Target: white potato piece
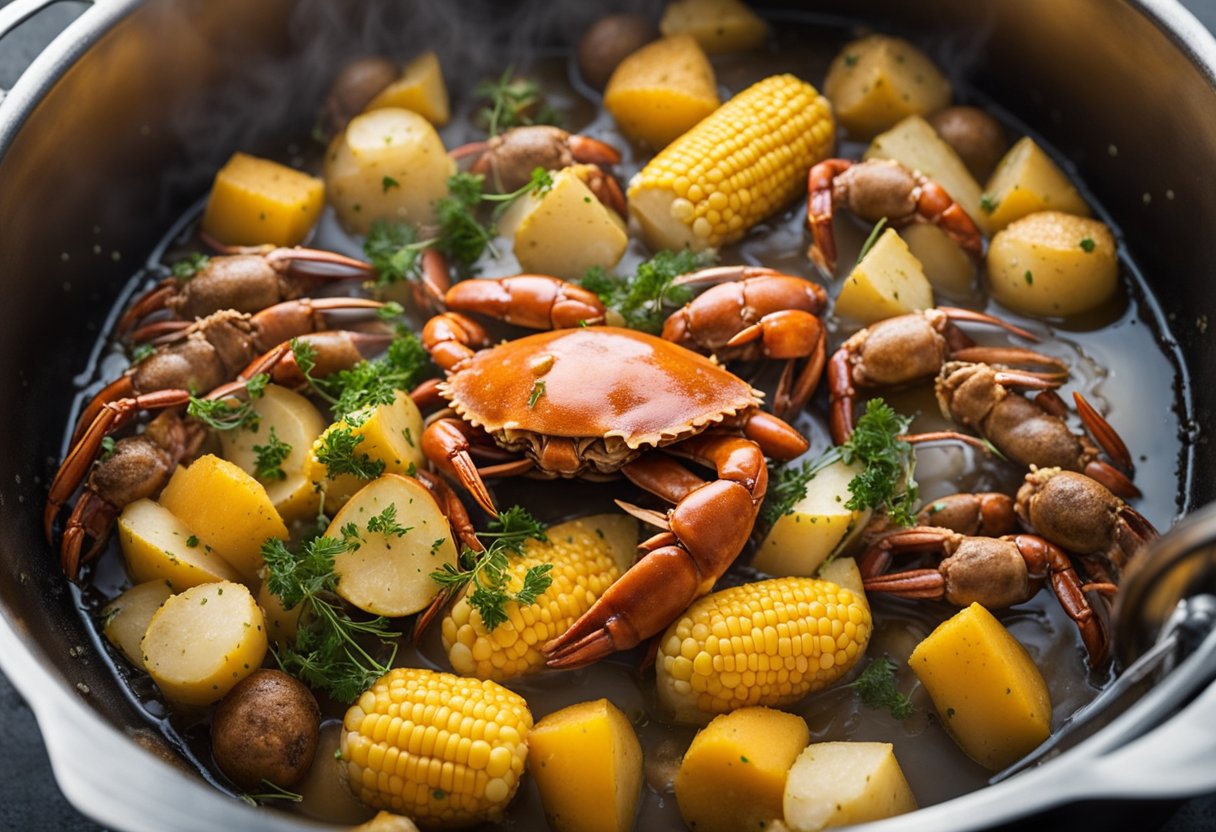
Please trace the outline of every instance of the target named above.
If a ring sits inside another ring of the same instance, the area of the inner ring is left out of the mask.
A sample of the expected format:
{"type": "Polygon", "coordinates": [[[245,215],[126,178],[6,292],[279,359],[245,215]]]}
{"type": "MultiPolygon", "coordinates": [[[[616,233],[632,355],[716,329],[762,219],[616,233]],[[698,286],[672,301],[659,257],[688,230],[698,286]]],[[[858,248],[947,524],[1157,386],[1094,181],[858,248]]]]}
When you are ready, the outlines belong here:
{"type": "Polygon", "coordinates": [[[438,128],[446,125],[450,116],[449,98],[437,54],[432,50],[428,50],[407,64],[399,78],[375,96],[365,107],[364,111],[387,108],[401,108],[417,112],[438,128]]]}
{"type": "Polygon", "coordinates": [[[267,649],[267,641],[262,613],[248,589],[242,584],[223,581],[193,587],[166,600],[153,617],[141,642],[141,650],[147,671],[168,700],[187,705],[209,705],[219,700],[241,680],[261,666],[267,649]]]}
{"type": "Polygon", "coordinates": [[[447,181],[456,169],[435,129],[421,114],[399,108],[381,108],[354,117],[343,133],[332,141],[326,153],[325,174],[327,196],[344,227],[354,233],[366,234],[375,219],[389,219],[427,225],[435,220],[433,203],[448,193],[447,181]]]}
{"type": "Polygon", "coordinates": [[[845,280],[836,300],[835,310],[837,314],[866,324],[934,306],[933,289],[925,275],[921,264],[911,253],[907,245],[895,230],[887,228],[845,280]]]}
{"type": "Polygon", "coordinates": [[[455,564],[457,554],[447,519],[427,490],[416,480],[395,474],[385,474],[358,491],[335,516],[327,532],[328,536],[343,539],[343,529],[352,527],[358,536],[358,548],[335,557],[334,570],[338,577],[337,594],[365,612],[390,617],[409,615],[426,608],[440,588],[429,574],[443,569],[444,564],[455,564]],[[369,530],[369,521],[383,517],[390,508],[398,530],[389,532],[369,530]]]}
{"type": "Polygon", "coordinates": [[[202,542],[185,523],[166,508],[146,497],[126,505],[118,519],[119,540],[129,572],[136,582],[165,581],[175,593],[200,584],[226,580],[238,581],[242,579],[238,572],[208,545],[202,542]]]}
{"type": "Polygon", "coordinates": [[[594,170],[594,166],[581,165],[564,169],[553,174],[553,186],[540,196],[530,193],[515,202],[499,222],[500,232],[513,240],[514,252],[523,272],[550,275],[569,280],[578,280],[589,269],[596,266],[609,270],[619,262],[628,244],[624,221],[613,211],[601,203],[584,182],[584,177],[594,170]]]}
{"type": "Polygon", "coordinates": [[[759,548],[752,565],[756,568],[776,577],[795,576],[812,578],[830,555],[842,549],[870,518],[870,510],[850,510],[844,504],[852,497],[848,485],[864,468],[859,462],[849,466],[838,460],[821,470],[807,484],[806,496],[793,506],[792,510],[777,520],[759,548]]]}
{"type": "Polygon", "coordinates": [[[906,40],[882,34],[875,34],[847,44],[832,62],[825,79],[824,92],[831,102],[839,123],[856,139],[868,139],[910,115],[923,115],[947,106],[951,99],[951,84],[926,55],[906,40]]]}
{"type": "Polygon", "coordinates": [[[1118,270],[1115,240],[1109,229],[1098,220],[1052,211],[1029,215],[1013,223],[993,237],[987,257],[988,280],[993,296],[1003,304],[1017,311],[1046,316],[1067,316],[1095,308],[1110,298],[1118,286],[1118,270]]]}
{"type": "Polygon", "coordinates": [[[768,25],[740,0],[670,0],[659,23],[663,36],[691,35],[707,54],[729,53],[754,49],[763,45],[768,35],[768,25]]]}
{"type": "Polygon", "coordinates": [[[925,274],[935,292],[952,297],[965,298],[971,296],[976,272],[975,263],[939,226],[923,223],[914,223],[898,230],[912,255],[921,263],[925,274]]]}
{"type": "Polygon", "coordinates": [[[270,591],[269,582],[263,581],[257,593],[257,603],[263,612],[267,634],[271,642],[279,646],[293,646],[298,630],[299,620],[305,605],[300,603],[290,610],[285,609],[280,599],[270,591]]]}
{"type": "Polygon", "coordinates": [[[822,829],[877,820],[916,810],[917,803],[889,743],[865,742],[827,742],[811,744],[801,752],[788,773],[783,801],[785,823],[796,832],[815,832],[822,829]]]}
{"type": "Polygon", "coordinates": [[[1066,175],[1030,137],[1023,137],[1003,157],[987,183],[980,208],[987,214],[985,221],[990,233],[1003,229],[1016,220],[1036,212],[1053,210],[1086,217],[1092,214],[1089,207],[1066,175]]]}
{"type": "Polygon", "coordinates": [[[100,610],[103,617],[103,633],[113,646],[119,649],[133,665],[142,670],[144,665],[141,649],[142,639],[153,616],[160,607],[174,593],[167,580],[152,580],[138,584],[123,592],[100,610]]]}
{"type": "Polygon", "coordinates": [[[278,385],[267,385],[262,396],[251,403],[259,418],[257,431],[242,429],[219,432],[223,456],[262,483],[269,498],[285,522],[299,521],[315,515],[319,506],[319,495],[308,476],[311,446],[326,427],[325,420],[315,405],[302,395],[278,385]],[[257,477],[259,457],[265,461],[268,449],[284,446],[286,455],[266,476],[257,477]]]}
{"type": "Polygon", "coordinates": [[[894,159],[909,169],[920,172],[937,183],[960,205],[983,232],[991,233],[987,214],[981,211],[981,189],[956,151],[939,136],[929,123],[919,116],[913,115],[904,119],[889,130],[875,137],[865,153],[865,158],[894,159]]]}
{"type": "MultiPolygon", "coordinates": [[[[868,599],[865,592],[863,579],[855,559],[851,557],[836,557],[821,567],[818,574],[819,579],[833,582],[839,586],[852,592],[868,605],[868,599]]],[[[858,526],[859,531],[862,526],[858,526]]]]}

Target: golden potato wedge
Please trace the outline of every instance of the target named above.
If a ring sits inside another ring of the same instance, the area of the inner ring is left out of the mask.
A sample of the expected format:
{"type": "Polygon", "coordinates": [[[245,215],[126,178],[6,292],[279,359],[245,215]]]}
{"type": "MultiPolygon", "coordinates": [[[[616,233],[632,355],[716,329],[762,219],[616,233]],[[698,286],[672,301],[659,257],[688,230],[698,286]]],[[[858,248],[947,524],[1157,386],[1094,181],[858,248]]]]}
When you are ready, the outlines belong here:
{"type": "Polygon", "coordinates": [[[976,272],[975,261],[938,226],[924,223],[913,223],[898,230],[912,255],[921,263],[925,275],[936,294],[943,294],[949,297],[965,298],[970,297],[974,287],[976,272]]]}
{"type": "Polygon", "coordinates": [[[324,206],[325,186],[321,180],[279,163],[238,152],[234,154],[216,175],[202,220],[202,230],[217,240],[228,245],[260,245],[295,246],[304,240],[318,220],[324,206]]]}
{"type": "Polygon", "coordinates": [[[642,786],[643,768],[642,749],[632,724],[623,712],[605,698],[576,704],[552,713],[538,721],[528,735],[530,773],[536,782],[549,826],[556,832],[625,832],[633,828],[642,786]]]}
{"type": "Polygon", "coordinates": [[[447,181],[456,169],[435,129],[422,115],[407,109],[392,107],[372,110],[353,118],[343,133],[335,137],[326,152],[325,177],[328,198],[344,227],[354,233],[366,234],[376,219],[390,219],[425,225],[434,221],[433,203],[448,193],[447,181]]]}
{"type": "Polygon", "coordinates": [[[866,324],[934,306],[933,291],[920,263],[910,252],[907,245],[894,229],[887,228],[845,280],[837,297],[835,308],[836,314],[866,324]]]}
{"type": "Polygon", "coordinates": [[[902,38],[875,33],[847,44],[829,66],[823,90],[832,103],[838,121],[854,139],[866,140],[891,127],[907,116],[927,114],[948,105],[951,99],[951,84],[923,52],[902,38]]]}
{"type": "Polygon", "coordinates": [[[129,572],[136,582],[165,581],[175,593],[197,585],[225,580],[240,581],[243,577],[227,560],[195,534],[186,524],[165,507],[149,499],[144,498],[128,504],[120,514],[118,522],[119,540],[129,572]]]}
{"type": "Polygon", "coordinates": [[[981,200],[981,210],[987,215],[985,222],[990,233],[998,231],[1024,216],[1043,211],[1055,211],[1087,217],[1091,214],[1089,207],[1066,175],[1030,137],[1023,137],[1004,155],[988,182],[981,200]]]}
{"type": "Polygon", "coordinates": [[[612,73],[604,94],[604,106],[613,116],[621,130],[632,140],[645,143],[656,150],[661,149],[714,111],[720,103],[713,69],[702,49],[690,34],[663,38],[646,45],[623,60],[612,73]]]}
{"type": "Polygon", "coordinates": [[[141,645],[142,639],[153,616],[160,607],[174,593],[167,580],[150,580],[136,585],[125,591],[102,608],[103,634],[112,645],[120,650],[133,665],[142,670],[144,666],[141,645]]]}
{"type": "Polygon", "coordinates": [[[278,596],[271,592],[267,581],[262,581],[257,594],[257,603],[263,612],[267,634],[271,642],[279,646],[294,646],[299,620],[305,604],[298,604],[290,610],[286,610],[278,596]]]}
{"type": "Polygon", "coordinates": [[[304,520],[317,514],[320,497],[308,475],[312,445],[325,428],[325,421],[318,408],[302,395],[277,385],[267,385],[262,396],[251,403],[259,418],[257,429],[252,431],[244,428],[219,432],[223,456],[257,479],[265,488],[267,495],[285,522],[304,520]]]}
{"type": "Polygon", "coordinates": [[[916,810],[917,803],[896,758],[891,744],[878,742],[826,742],[811,744],[802,751],[789,771],[783,798],[784,818],[788,827],[796,832],[818,832],[823,829],[878,820],[916,810]]]}
{"type": "Polygon", "coordinates": [[[438,128],[446,125],[450,116],[449,98],[437,54],[432,50],[428,50],[406,65],[399,78],[375,96],[365,107],[365,111],[387,108],[401,108],[416,112],[438,128]]]}
{"type": "Polygon", "coordinates": [[[1014,310],[1037,315],[1064,316],[1080,313],[1097,307],[1112,297],[1118,286],[1118,262],[1114,236],[1104,223],[1094,219],[1052,211],[1045,211],[1023,217],[996,234],[989,247],[986,264],[990,289],[997,300],[1014,310]]]}
{"type": "Polygon", "coordinates": [[[768,25],[740,0],[671,0],[665,8],[660,24],[660,31],[664,36],[691,35],[708,55],[755,49],[763,45],[768,36],[768,25]]]}
{"type": "Polygon", "coordinates": [[[446,517],[424,486],[411,478],[389,472],[360,489],[335,516],[326,534],[331,537],[348,540],[348,550],[335,558],[334,570],[338,577],[337,594],[358,608],[376,615],[395,617],[412,614],[425,608],[438,592],[439,586],[429,575],[449,564],[455,565],[457,552],[446,517]]]}
{"type": "Polygon", "coordinates": [[[209,705],[221,699],[238,682],[260,667],[268,647],[262,613],[248,589],[242,584],[225,581],[195,586],[166,600],[152,618],[141,642],[141,651],[147,671],[168,700],[188,705],[209,705]]]}

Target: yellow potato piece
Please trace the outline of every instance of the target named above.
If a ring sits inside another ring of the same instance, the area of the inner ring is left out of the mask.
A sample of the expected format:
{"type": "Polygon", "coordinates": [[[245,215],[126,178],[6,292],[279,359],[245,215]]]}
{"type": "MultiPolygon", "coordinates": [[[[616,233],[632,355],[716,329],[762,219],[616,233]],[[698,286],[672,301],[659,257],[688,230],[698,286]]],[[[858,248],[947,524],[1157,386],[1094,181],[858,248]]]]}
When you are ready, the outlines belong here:
{"type": "Polygon", "coordinates": [[[838,460],[820,471],[807,484],[806,496],[792,507],[791,511],[777,520],[760,546],[752,563],[755,568],[777,577],[792,576],[810,577],[815,575],[824,561],[833,553],[840,550],[868,520],[871,511],[850,510],[844,504],[852,497],[848,484],[865,468],[859,462],[849,466],[838,460]]]}
{"type": "Polygon", "coordinates": [[[920,263],[910,252],[907,245],[894,229],[887,228],[845,280],[836,301],[835,310],[838,315],[866,324],[934,306],[933,291],[920,263]]]}
{"type": "Polygon", "coordinates": [[[402,815],[396,814],[381,810],[371,819],[364,823],[352,828],[349,832],[419,832],[417,825],[409,818],[402,815]]]}
{"type": "Polygon", "coordinates": [[[604,93],[604,106],[613,116],[621,130],[632,140],[643,142],[657,150],[661,149],[714,111],[720,103],[713,69],[702,49],[690,34],[659,39],[641,48],[624,59],[612,74],[604,93]]]}
{"type": "Polygon", "coordinates": [[[304,607],[303,603],[296,605],[292,610],[286,610],[279,598],[270,591],[268,581],[262,581],[257,594],[257,602],[263,612],[268,639],[275,644],[281,646],[294,646],[300,616],[304,607]]]}
{"type": "Polygon", "coordinates": [[[224,580],[240,581],[243,577],[214,548],[207,544],[167,508],[149,499],[144,498],[128,504],[120,515],[118,522],[119,540],[129,572],[136,582],[165,581],[175,593],[200,584],[224,580]]]}
{"type": "Polygon", "coordinates": [[[549,275],[569,280],[578,280],[593,266],[610,270],[619,262],[628,244],[624,220],[598,200],[582,179],[586,166],[575,166],[553,174],[553,186],[542,195],[529,194],[517,200],[499,222],[500,233],[513,239],[514,252],[523,272],[549,275]]]}
{"type": "Polygon", "coordinates": [[[231,245],[262,245],[294,246],[303,241],[319,219],[325,200],[325,184],[320,180],[282,164],[236,152],[216,175],[202,221],[202,229],[218,241],[231,245]]]}
{"type": "Polygon", "coordinates": [[[891,744],[879,742],[828,742],[812,744],[802,751],[789,772],[783,799],[785,824],[796,832],[817,832],[822,829],[878,820],[916,810],[917,803],[896,758],[891,744]]]}
{"type": "Polygon", "coordinates": [[[395,617],[412,614],[425,608],[439,591],[439,585],[430,576],[432,572],[441,571],[446,563],[455,565],[457,554],[447,519],[427,490],[417,480],[390,473],[382,476],[358,491],[335,516],[325,534],[343,540],[345,530],[354,529],[359,547],[336,556],[333,569],[338,577],[337,594],[357,607],[372,614],[395,617]],[[369,530],[369,521],[383,517],[389,506],[393,507],[396,525],[405,533],[369,530]]]}
{"type": "Polygon", "coordinates": [[[327,426],[319,410],[304,396],[277,385],[267,385],[262,396],[251,403],[259,418],[258,430],[239,429],[219,432],[223,456],[251,475],[256,475],[260,448],[269,448],[276,442],[289,447],[288,455],[277,465],[282,477],[273,475],[259,479],[279,514],[287,522],[300,521],[316,515],[319,505],[319,495],[308,475],[312,445],[327,426]]]}
{"type": "Polygon", "coordinates": [[[746,829],[759,829],[768,821],[782,816],[782,801],[788,769],[809,741],[809,730],[804,720],[798,716],[763,707],[745,707],[716,717],[696,735],[683,759],[675,780],[675,796],[685,823],[699,832],[735,832],[746,829]]]}
{"type": "Polygon", "coordinates": [[[942,723],[970,758],[993,771],[1005,768],[1041,744],[1050,734],[1052,706],[1044,678],[1023,646],[982,606],[975,602],[939,626],[917,646],[907,661],[929,694],[942,723]]]}
{"type": "Polygon", "coordinates": [[[153,617],[141,642],[141,649],[147,671],[168,700],[188,705],[209,705],[219,700],[241,680],[261,666],[267,649],[267,641],[262,613],[245,585],[225,581],[193,587],[166,600],[153,617]]]}
{"type": "Polygon", "coordinates": [[[449,98],[437,55],[433,50],[428,50],[407,64],[400,77],[374,97],[365,107],[364,111],[386,108],[402,108],[416,112],[438,128],[446,125],[450,116],[449,98]]]}
{"type": "Polygon", "coordinates": [[[332,514],[341,508],[354,493],[367,484],[369,480],[341,470],[335,474],[322,459],[329,459],[324,450],[332,432],[349,430],[353,436],[360,439],[354,447],[353,454],[360,461],[364,455],[372,463],[382,463],[382,473],[392,473],[410,476],[416,469],[425,467],[426,462],[420,445],[423,428],[423,419],[417,406],[405,391],[400,391],[392,403],[358,411],[346,420],[330,426],[314,443],[310,451],[307,475],[314,488],[324,491],[326,511],[332,514]]]}
{"type": "Polygon", "coordinates": [[[923,115],[948,105],[951,100],[951,84],[926,55],[906,40],[876,33],[846,45],[830,65],[823,89],[832,103],[838,122],[848,130],[852,138],[866,140],[910,115],[923,115]]]}
{"type": "Polygon", "coordinates": [[[103,623],[103,633],[113,646],[119,649],[133,665],[142,670],[144,665],[141,649],[141,641],[153,616],[160,607],[174,592],[166,580],[150,580],[131,587],[102,608],[103,623]]]}
{"type": "Polygon", "coordinates": [[[914,223],[898,230],[904,240],[911,254],[921,263],[925,275],[936,293],[959,298],[970,298],[974,286],[976,269],[973,259],[952,240],[939,226],[923,223],[914,223]]]}
{"type": "Polygon", "coordinates": [[[902,120],[892,128],[876,137],[864,154],[865,158],[894,159],[910,170],[918,171],[939,184],[956,201],[983,232],[991,233],[988,215],[981,211],[981,188],[954,149],[941,138],[929,123],[919,116],[913,115],[902,120]]]}
{"type": "Polygon", "coordinates": [[[1046,211],[1023,217],[996,234],[990,245],[986,261],[989,285],[993,296],[1004,305],[1021,312],[1049,316],[1066,316],[1091,310],[1111,298],[1118,288],[1118,265],[1115,239],[1109,229],[1098,220],[1052,211],[1046,211]]]}
{"type": "Polygon", "coordinates": [[[539,720],[528,734],[529,754],[529,772],[535,780],[550,827],[557,832],[624,832],[633,828],[642,785],[643,767],[642,749],[630,720],[606,698],[566,707],[539,720]]]}
{"type": "Polygon", "coordinates": [[[188,467],[176,469],[161,495],[161,504],[179,518],[201,541],[223,557],[247,581],[254,582],[263,563],[260,548],[267,538],[288,539],[287,529],[260,483],[231,462],[209,454],[201,457],[188,467]]]}
{"type": "Polygon", "coordinates": [[[457,170],[434,127],[419,113],[400,108],[383,108],[369,111],[352,119],[344,132],[332,141],[326,153],[325,174],[327,196],[343,226],[353,233],[366,234],[376,219],[387,219],[425,225],[435,222],[433,203],[448,194],[447,180],[457,170]]]}
{"type": "Polygon", "coordinates": [[[727,53],[754,49],[763,45],[768,35],[768,25],[746,5],[738,0],[670,0],[660,22],[660,32],[665,36],[692,35],[707,54],[727,53]]]}
{"type": "Polygon", "coordinates": [[[985,221],[990,232],[994,232],[1027,215],[1042,211],[1057,211],[1087,217],[1091,214],[1090,208],[1065,174],[1030,137],[1024,137],[1015,144],[1000,161],[985,188],[981,209],[987,216],[985,221]]]}
{"type": "Polygon", "coordinates": [[[863,580],[855,559],[851,557],[837,557],[822,566],[819,571],[817,577],[822,580],[832,582],[845,589],[850,591],[868,607],[868,599],[865,593],[863,580]]]}

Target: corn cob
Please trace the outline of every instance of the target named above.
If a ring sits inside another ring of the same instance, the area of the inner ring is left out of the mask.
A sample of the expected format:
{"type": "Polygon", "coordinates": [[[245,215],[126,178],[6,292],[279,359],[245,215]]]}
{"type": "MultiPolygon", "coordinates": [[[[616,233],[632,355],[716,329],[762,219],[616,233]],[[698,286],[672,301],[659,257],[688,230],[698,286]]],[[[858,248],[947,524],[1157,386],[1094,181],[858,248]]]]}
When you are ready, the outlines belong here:
{"type": "Polygon", "coordinates": [[[509,600],[504,608],[508,620],[488,631],[479,612],[462,596],[442,622],[442,642],[454,670],[461,674],[502,681],[541,670],[545,661],[539,647],[562,633],[592,605],[621,574],[634,555],[637,532],[637,523],[625,515],[598,515],[551,527],[547,532],[548,542],[528,541],[524,556],[511,561],[508,592],[516,593],[528,568],[542,563],[552,563],[550,587],[532,604],[524,606],[509,600]]]}
{"type": "Polygon", "coordinates": [[[690,249],[697,251],[738,241],[750,228],[791,201],[805,188],[809,168],[830,154],[835,130],[830,104],[810,85],[790,75],[771,76],[742,91],[660,152],[631,181],[628,192],[631,213],[639,220],[649,245],[655,249],[690,249]]]}
{"type": "Polygon", "coordinates": [[[376,682],[345,714],[340,742],[341,769],[354,796],[367,805],[412,817],[419,825],[450,828],[498,820],[516,792],[525,767],[528,735],[534,721],[523,697],[497,684],[419,668],[396,668],[376,682]]]}
{"type": "Polygon", "coordinates": [[[698,599],[663,635],[656,664],[659,699],[681,722],[704,723],[713,715],[752,705],[778,706],[789,704],[840,679],[864,653],[872,631],[870,612],[864,598],[827,580],[788,577],[761,581],[723,590],[698,599]]]}

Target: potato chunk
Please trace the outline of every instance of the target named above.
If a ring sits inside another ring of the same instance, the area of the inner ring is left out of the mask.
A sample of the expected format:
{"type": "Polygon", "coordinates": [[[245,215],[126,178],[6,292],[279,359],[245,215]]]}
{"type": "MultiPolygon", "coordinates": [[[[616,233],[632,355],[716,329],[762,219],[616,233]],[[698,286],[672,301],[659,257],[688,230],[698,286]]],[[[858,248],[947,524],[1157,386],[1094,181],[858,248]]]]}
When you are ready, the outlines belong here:
{"type": "Polygon", "coordinates": [[[1052,706],[1044,678],[1023,646],[981,605],[974,603],[940,625],[917,646],[907,661],[931,697],[940,719],[960,747],[975,761],[992,770],[1003,769],[1041,744],[1050,734],[1052,706]]]}
{"type": "Polygon", "coordinates": [[[744,829],[761,829],[770,819],[782,817],[782,802],[787,773],[796,758],[809,741],[809,729],[801,717],[764,707],[746,707],[716,717],[697,734],[685,755],[675,780],[675,796],[685,823],[699,832],[733,832],[744,829]]]}
{"type": "Polygon", "coordinates": [[[844,504],[852,497],[848,485],[864,468],[859,462],[849,466],[838,460],[820,471],[807,484],[806,496],[792,507],[791,511],[777,520],[761,545],[752,563],[754,567],[775,576],[814,576],[828,556],[841,549],[866,523],[871,512],[848,509],[844,504]]]}
{"type": "Polygon", "coordinates": [[[141,649],[148,673],[167,698],[186,705],[208,705],[219,700],[240,681],[261,665],[268,647],[262,614],[246,586],[231,582],[218,582],[193,587],[166,600],[153,617],[141,642],[141,649]]]}
{"type": "Polygon", "coordinates": [[[222,556],[246,581],[254,582],[263,563],[260,549],[266,538],[288,539],[287,529],[260,483],[231,462],[209,454],[198,459],[187,468],[178,468],[161,494],[161,505],[180,518],[201,542],[222,556]]]}
{"type": "Polygon", "coordinates": [[[661,149],[714,111],[720,103],[713,69],[702,49],[691,35],[678,35],[657,40],[643,47],[623,60],[612,74],[604,93],[604,106],[613,116],[621,130],[632,140],[644,142],[656,150],[661,149]]]}
{"type": "Polygon", "coordinates": [[[220,242],[231,245],[261,245],[294,246],[303,241],[319,219],[324,204],[325,186],[321,180],[282,164],[236,152],[216,175],[202,221],[202,229],[220,242]]]}
{"type": "Polygon", "coordinates": [[[887,35],[875,34],[847,44],[832,62],[825,79],[824,90],[832,104],[839,123],[848,130],[852,138],[866,140],[910,115],[923,115],[948,105],[951,98],[951,84],[925,54],[905,40],[887,35]]]}
{"type": "Polygon", "coordinates": [[[348,550],[335,557],[334,570],[338,577],[337,594],[362,610],[377,615],[397,617],[415,613],[426,607],[438,592],[439,586],[429,575],[456,561],[456,551],[447,519],[427,490],[417,480],[390,473],[380,477],[357,492],[335,516],[326,533],[329,537],[348,540],[348,550]]]}
{"type": "Polygon", "coordinates": [[[1091,213],[1089,207],[1065,174],[1030,137],[1023,137],[1003,157],[988,182],[983,196],[981,208],[987,215],[985,222],[989,231],[994,232],[1004,228],[1016,220],[1033,213],[1051,210],[1088,217],[1091,213]]]}
{"type": "Polygon", "coordinates": [[[433,50],[428,50],[406,65],[400,77],[379,93],[366,105],[365,111],[387,108],[400,108],[416,112],[438,128],[446,125],[450,116],[449,98],[437,55],[433,50]]]}
{"type": "Polygon", "coordinates": [[[707,54],[729,53],[754,49],[763,45],[768,35],[768,26],[747,5],[737,0],[670,0],[659,23],[663,36],[691,35],[707,54]]]}
{"type": "Polygon", "coordinates": [[[148,625],[158,609],[174,593],[167,580],[151,580],[136,585],[122,593],[102,609],[103,633],[113,646],[119,649],[133,665],[140,669],[145,669],[140,645],[148,625]]]}
{"type": "Polygon", "coordinates": [[[126,505],[118,520],[119,540],[129,572],[136,582],[165,581],[174,593],[201,584],[224,580],[241,581],[242,577],[217,551],[203,542],[184,522],[163,506],[145,497],[126,505]]]}
{"type": "Polygon", "coordinates": [[[1010,308],[1035,315],[1064,316],[1091,310],[1111,298],[1118,286],[1118,266],[1115,240],[1108,228],[1098,220],[1052,211],[1046,211],[1023,217],[996,234],[990,245],[987,260],[988,279],[993,296],[1010,308]]]}
{"type": "Polygon", "coordinates": [[[845,280],[836,301],[835,310],[837,314],[866,324],[934,306],[933,291],[920,263],[910,252],[907,245],[895,230],[887,228],[845,280]]]}
{"type": "Polygon", "coordinates": [[[794,832],[817,832],[822,829],[877,820],[916,810],[917,803],[889,743],[873,742],[827,742],[813,744],[804,749],[789,771],[783,799],[785,822],[794,832]]]}
{"type": "Polygon", "coordinates": [[[914,115],[906,118],[874,139],[865,153],[865,158],[894,159],[909,169],[920,172],[940,185],[966,212],[983,232],[991,233],[988,223],[988,215],[980,210],[981,188],[958,155],[922,117],[914,115]]]}
{"type": "Polygon", "coordinates": [[[317,407],[300,394],[276,385],[267,385],[262,396],[251,403],[259,418],[257,430],[240,429],[220,432],[223,456],[260,481],[279,514],[287,522],[303,520],[316,514],[320,497],[308,475],[311,446],[325,428],[325,421],[317,407]]]}
{"type": "Polygon", "coordinates": [[[367,112],[352,119],[345,131],[331,142],[326,154],[325,177],[329,197],[343,226],[353,233],[367,234],[374,220],[383,218],[419,224],[434,223],[433,203],[448,193],[447,179],[457,170],[435,129],[422,115],[402,108],[383,108],[367,112]]]}
{"type": "Polygon", "coordinates": [[[548,275],[568,280],[578,280],[593,266],[610,270],[619,262],[628,244],[625,224],[619,215],[598,200],[582,179],[594,166],[574,166],[553,174],[553,186],[540,195],[530,193],[517,200],[499,222],[500,233],[512,239],[514,252],[523,272],[548,275]]]}
{"type": "Polygon", "coordinates": [[[898,230],[907,245],[911,254],[921,263],[925,275],[935,292],[964,299],[972,294],[976,270],[974,260],[955,243],[939,226],[923,223],[914,223],[898,230]]]}
{"type": "Polygon", "coordinates": [[[624,832],[633,828],[642,784],[642,750],[633,727],[626,715],[605,698],[566,707],[539,720],[528,734],[529,754],[529,772],[536,781],[549,825],[556,832],[624,832]]]}

